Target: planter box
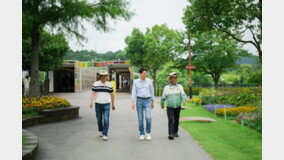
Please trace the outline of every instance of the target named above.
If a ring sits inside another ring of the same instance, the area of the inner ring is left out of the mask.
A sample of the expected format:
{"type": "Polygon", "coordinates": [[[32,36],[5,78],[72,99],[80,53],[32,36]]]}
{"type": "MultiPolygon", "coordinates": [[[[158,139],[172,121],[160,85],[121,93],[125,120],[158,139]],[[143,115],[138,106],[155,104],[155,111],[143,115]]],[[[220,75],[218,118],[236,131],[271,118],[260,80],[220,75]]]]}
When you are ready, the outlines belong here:
{"type": "Polygon", "coordinates": [[[23,128],[36,125],[45,123],[49,123],[61,121],[70,119],[74,119],[79,117],[79,106],[74,106],[73,104],[73,106],[66,108],[61,108],[48,110],[44,110],[40,112],[40,115],[35,116],[22,119],[22,126],[23,128]]]}

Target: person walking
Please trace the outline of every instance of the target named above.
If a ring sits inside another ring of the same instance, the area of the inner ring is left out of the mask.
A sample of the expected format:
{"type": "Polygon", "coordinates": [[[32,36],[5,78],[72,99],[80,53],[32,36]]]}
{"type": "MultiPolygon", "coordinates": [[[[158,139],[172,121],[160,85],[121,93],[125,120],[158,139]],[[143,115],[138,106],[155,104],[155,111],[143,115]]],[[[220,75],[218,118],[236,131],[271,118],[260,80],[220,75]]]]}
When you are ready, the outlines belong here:
{"type": "Polygon", "coordinates": [[[168,139],[173,140],[175,136],[176,137],[179,137],[178,132],[179,120],[181,107],[181,103],[183,103],[184,106],[186,104],[187,98],[182,85],[181,84],[177,84],[177,80],[178,76],[175,72],[171,72],[168,78],[168,79],[170,82],[169,84],[164,87],[164,88],[160,102],[161,102],[161,108],[164,109],[164,102],[166,101],[167,106],[168,126],[168,135],[169,133],[168,139]]]}
{"type": "Polygon", "coordinates": [[[94,98],[95,100],[95,108],[97,121],[98,127],[99,133],[100,131],[99,137],[102,137],[104,141],[108,140],[108,138],[109,120],[110,104],[112,104],[112,110],[115,110],[113,88],[113,84],[107,81],[108,75],[107,71],[103,70],[101,70],[99,74],[99,81],[94,82],[92,89],[92,92],[90,98],[90,103],[89,107],[92,108],[93,106],[94,98]]]}
{"type": "Polygon", "coordinates": [[[114,92],[113,93],[115,98],[117,98],[116,95],[116,84],[113,78],[112,81],[110,83],[114,84],[113,85],[114,92]]]}
{"type": "Polygon", "coordinates": [[[24,87],[24,97],[28,96],[29,94],[29,86],[30,80],[29,79],[29,75],[26,75],[24,79],[24,83],[23,81],[24,87]]]}
{"type": "Polygon", "coordinates": [[[144,112],[145,110],[146,127],[146,140],[151,140],[151,111],[154,107],[154,89],[152,80],[147,78],[146,79],[148,70],[144,68],[140,68],[139,72],[140,78],[134,81],[132,89],[132,94],[131,98],[132,102],[132,109],[135,110],[135,99],[136,101],[136,107],[138,118],[138,122],[140,135],[139,140],[144,140],[145,139],[144,124],[144,112]]]}

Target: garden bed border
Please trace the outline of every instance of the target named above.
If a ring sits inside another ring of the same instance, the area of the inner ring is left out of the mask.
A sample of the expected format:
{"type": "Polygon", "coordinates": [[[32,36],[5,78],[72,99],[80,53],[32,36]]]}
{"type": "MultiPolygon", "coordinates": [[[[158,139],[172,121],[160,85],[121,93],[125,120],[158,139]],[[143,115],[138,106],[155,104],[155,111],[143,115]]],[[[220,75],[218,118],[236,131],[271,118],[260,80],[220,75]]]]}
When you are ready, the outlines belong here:
{"type": "Polygon", "coordinates": [[[41,124],[62,121],[70,119],[74,119],[79,117],[79,109],[80,107],[75,105],[71,105],[73,106],[65,108],[60,108],[48,110],[44,110],[40,112],[39,111],[40,115],[24,118],[22,120],[22,128],[24,128],[41,124]]]}

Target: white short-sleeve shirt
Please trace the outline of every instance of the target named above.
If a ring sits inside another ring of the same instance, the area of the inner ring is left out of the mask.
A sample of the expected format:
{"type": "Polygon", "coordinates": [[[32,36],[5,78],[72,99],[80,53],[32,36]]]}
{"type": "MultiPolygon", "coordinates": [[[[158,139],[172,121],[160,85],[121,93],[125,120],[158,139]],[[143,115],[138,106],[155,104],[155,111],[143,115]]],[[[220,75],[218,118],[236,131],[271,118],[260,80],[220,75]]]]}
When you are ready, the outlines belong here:
{"type": "Polygon", "coordinates": [[[111,103],[110,93],[111,94],[113,94],[113,84],[107,81],[104,83],[103,84],[100,80],[95,82],[94,83],[92,89],[92,91],[96,92],[95,99],[95,103],[105,104],[110,103],[111,103]]]}

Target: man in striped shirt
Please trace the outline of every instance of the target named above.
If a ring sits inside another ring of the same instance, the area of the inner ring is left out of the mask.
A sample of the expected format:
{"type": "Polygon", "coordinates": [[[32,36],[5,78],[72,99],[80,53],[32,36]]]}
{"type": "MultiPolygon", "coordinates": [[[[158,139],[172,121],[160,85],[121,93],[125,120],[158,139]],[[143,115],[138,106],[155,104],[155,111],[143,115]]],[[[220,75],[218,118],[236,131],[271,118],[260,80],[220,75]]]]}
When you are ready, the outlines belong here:
{"type": "Polygon", "coordinates": [[[90,99],[90,103],[89,107],[92,108],[94,99],[95,99],[95,106],[97,121],[98,125],[98,129],[100,133],[99,137],[103,137],[103,140],[107,140],[108,131],[109,125],[109,120],[110,104],[112,104],[112,110],[115,110],[113,88],[113,84],[107,81],[108,75],[108,74],[105,70],[101,70],[99,76],[100,80],[95,82],[94,82],[90,99]],[[103,119],[104,123],[101,123],[103,119]]]}

